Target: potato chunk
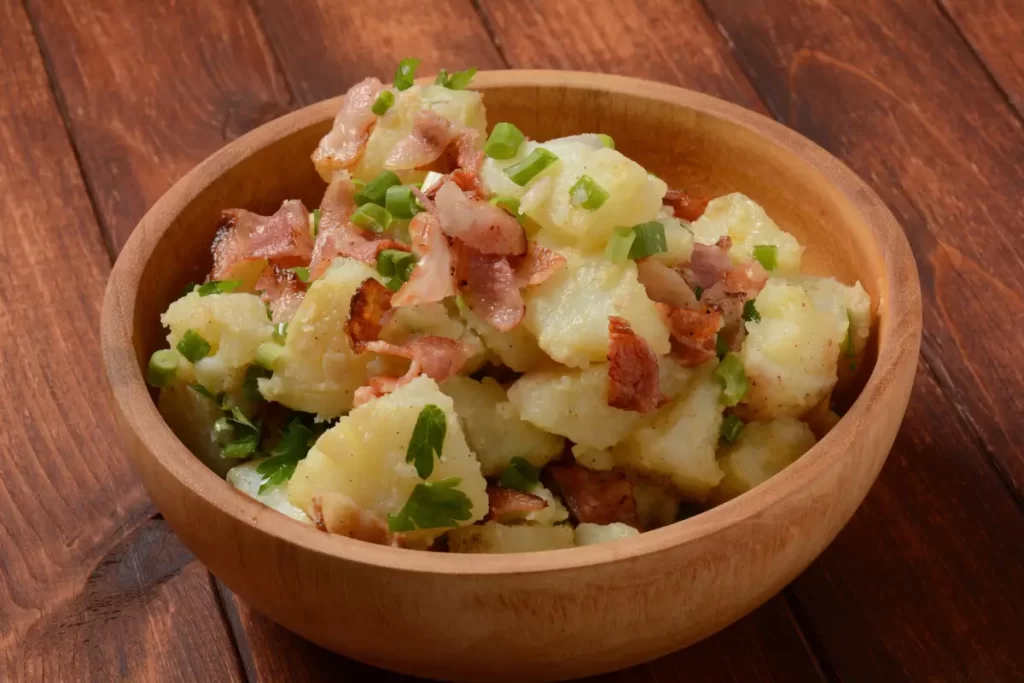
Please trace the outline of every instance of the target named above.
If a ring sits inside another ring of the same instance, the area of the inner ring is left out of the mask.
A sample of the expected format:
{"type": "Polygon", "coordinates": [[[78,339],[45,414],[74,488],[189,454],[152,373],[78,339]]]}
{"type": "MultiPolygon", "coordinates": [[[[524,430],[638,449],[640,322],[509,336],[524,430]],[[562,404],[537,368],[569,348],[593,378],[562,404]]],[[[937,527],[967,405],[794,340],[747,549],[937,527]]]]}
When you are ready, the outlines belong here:
{"type": "Polygon", "coordinates": [[[850,287],[832,278],[802,277],[796,280],[808,293],[817,309],[829,312],[839,318],[846,316],[850,325],[848,334],[852,346],[847,348],[845,336],[838,360],[838,373],[840,386],[853,375],[853,370],[861,364],[871,329],[871,301],[870,297],[859,282],[850,287]]]}
{"type": "Polygon", "coordinates": [[[522,211],[561,241],[587,251],[603,249],[615,227],[633,225],[654,219],[658,214],[667,187],[663,181],[648,174],[644,168],[619,152],[603,146],[595,136],[575,136],[548,141],[544,143],[528,142],[522,145],[516,157],[508,160],[485,159],[481,172],[484,183],[496,194],[523,199],[522,211]],[[558,156],[558,161],[536,176],[524,187],[514,184],[504,172],[505,168],[521,161],[538,147],[546,149],[558,156]],[[590,210],[574,205],[571,200],[570,189],[584,175],[589,175],[609,196],[600,209],[590,210]]]}
{"type": "Polygon", "coordinates": [[[734,263],[750,260],[753,256],[754,247],[760,245],[775,245],[777,249],[777,267],[774,273],[780,275],[799,275],[803,248],[795,237],[784,231],[769,217],[761,206],[748,197],[740,193],[733,193],[712,200],[701,217],[690,225],[696,243],[713,244],[721,237],[728,235],[732,240],[730,255],[734,263]]]}
{"type": "Polygon", "coordinates": [[[221,454],[221,447],[214,435],[213,426],[216,420],[224,414],[216,402],[181,383],[175,383],[161,389],[158,401],[158,410],[174,433],[189,450],[205,464],[223,478],[233,466],[239,464],[237,459],[224,458],[221,454]]]}
{"type": "Polygon", "coordinates": [[[450,398],[442,393],[432,379],[422,375],[391,393],[353,410],[319,438],[305,459],[300,462],[289,484],[289,498],[292,504],[309,514],[312,496],[324,493],[341,493],[349,497],[359,509],[381,520],[400,512],[416,485],[422,482],[413,464],[406,462],[407,449],[418,417],[425,406],[436,405],[446,417],[446,432],[440,459],[436,459],[428,482],[457,476],[461,481],[457,488],[467,495],[472,503],[471,518],[462,524],[482,519],[489,509],[485,480],[480,472],[480,464],[470,451],[450,398]]]}
{"type": "Polygon", "coordinates": [[[521,324],[509,331],[501,332],[474,314],[466,306],[460,306],[460,312],[469,327],[478,334],[486,349],[492,353],[500,363],[517,372],[523,373],[533,371],[552,364],[551,359],[541,350],[534,335],[521,324]]]}
{"type": "Polygon", "coordinates": [[[602,525],[587,523],[579,524],[575,530],[575,546],[584,546],[613,541],[634,536],[640,533],[637,529],[628,525],[618,522],[607,525],[602,525]]]}
{"type": "Polygon", "coordinates": [[[325,275],[313,283],[289,324],[284,351],[275,363],[273,377],[259,380],[260,393],[267,399],[297,410],[314,413],[325,418],[337,417],[351,408],[354,391],[366,382],[369,372],[367,366],[375,359],[372,353],[354,354],[345,329],[351,297],[362,282],[369,277],[377,277],[377,272],[363,263],[350,259],[337,259],[325,275]]]}
{"type": "Polygon", "coordinates": [[[638,280],[636,265],[633,261],[612,264],[601,255],[585,256],[571,250],[564,250],[569,263],[545,282],[527,289],[524,296],[527,308],[523,324],[536,336],[540,348],[558,362],[571,367],[586,367],[592,363],[606,361],[609,341],[608,318],[613,315],[625,318],[637,334],[646,340],[656,355],[664,355],[670,350],[669,331],[655,305],[647,296],[645,288],[638,280]]]}
{"type": "Polygon", "coordinates": [[[719,383],[711,374],[711,369],[707,364],[699,372],[687,390],[675,400],[659,409],[652,420],[640,427],[613,451],[618,462],[643,472],[667,477],[687,500],[702,502],[724,476],[715,459],[715,452],[719,439],[722,420],[721,391],[719,383]]]}
{"type": "Polygon", "coordinates": [[[828,395],[837,382],[837,362],[849,323],[845,311],[818,307],[814,299],[802,286],[772,277],[756,299],[760,322],[746,322],[747,334],[740,355],[751,386],[737,410],[746,420],[764,420],[783,417],[799,417],[828,395]]]}
{"type": "Polygon", "coordinates": [[[723,450],[719,462],[725,475],[714,495],[716,500],[727,500],[748,491],[776,474],[795,461],[816,443],[814,435],[805,423],[792,419],[780,419],[767,422],[752,422],[747,424],[735,443],[723,450]]]}
{"type": "Polygon", "coordinates": [[[172,303],[161,317],[162,324],[170,329],[167,339],[173,349],[188,329],[195,330],[211,347],[209,354],[192,365],[182,358],[179,369],[185,382],[197,382],[213,393],[237,391],[241,387],[247,366],[252,363],[258,347],[272,337],[273,327],[264,304],[256,295],[240,293],[202,295],[192,292],[172,303]]]}
{"type": "Polygon", "coordinates": [[[441,386],[441,390],[452,399],[470,447],[481,463],[481,470],[485,476],[498,476],[506,469],[513,458],[522,457],[539,469],[562,453],[564,446],[564,438],[547,433],[520,418],[518,411],[508,400],[505,390],[493,378],[486,378],[479,382],[466,377],[456,376],[448,379],[441,386]]]}
{"type": "Polygon", "coordinates": [[[263,476],[256,471],[263,458],[249,461],[234,467],[227,473],[227,481],[235,488],[273,509],[294,519],[307,523],[312,523],[307,514],[290,503],[286,484],[281,484],[270,487],[261,494],[259,490],[263,476]]]}
{"type": "Polygon", "coordinates": [[[489,522],[483,525],[464,526],[447,533],[449,551],[457,553],[518,553],[560,549],[574,547],[574,531],[569,525],[553,526],[505,525],[489,522]]]}

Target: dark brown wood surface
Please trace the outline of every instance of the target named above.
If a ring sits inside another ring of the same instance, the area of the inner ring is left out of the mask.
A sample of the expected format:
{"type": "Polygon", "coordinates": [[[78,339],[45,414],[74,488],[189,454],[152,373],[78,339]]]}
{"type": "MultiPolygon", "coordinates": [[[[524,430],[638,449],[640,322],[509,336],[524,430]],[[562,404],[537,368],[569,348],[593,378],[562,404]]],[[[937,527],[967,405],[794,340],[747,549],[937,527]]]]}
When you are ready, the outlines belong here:
{"type": "Polygon", "coordinates": [[[0,0],[0,210],[0,390],[0,644],[0,680],[263,681],[401,680],[325,652],[255,615],[208,575],[159,519],[130,470],[107,407],[97,348],[98,306],[109,263],[147,207],[182,174],[225,142],[285,111],[338,93],[369,72],[388,79],[399,57],[423,56],[425,70],[461,66],[582,69],[641,76],[697,89],[774,116],[838,155],[875,188],[902,222],[917,256],[925,298],[925,340],[915,396],[889,462],[861,510],[826,553],[777,598],[727,630],[681,653],[604,679],[613,680],[1024,681],[1024,449],[1024,372],[1018,331],[1024,318],[1024,124],[1024,5],[1013,0],[591,0],[479,0],[336,2],[325,0],[88,0],[0,0]]]}

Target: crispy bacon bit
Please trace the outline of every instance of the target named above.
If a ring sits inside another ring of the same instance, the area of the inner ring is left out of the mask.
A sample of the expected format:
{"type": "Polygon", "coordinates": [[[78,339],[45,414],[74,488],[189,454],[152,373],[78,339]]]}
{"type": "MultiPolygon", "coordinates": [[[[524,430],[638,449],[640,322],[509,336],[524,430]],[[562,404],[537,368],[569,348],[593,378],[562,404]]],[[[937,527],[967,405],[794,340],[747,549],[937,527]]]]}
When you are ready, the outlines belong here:
{"type": "Polygon", "coordinates": [[[603,472],[589,470],[578,465],[549,467],[549,470],[559,487],[567,506],[578,522],[605,525],[618,522],[638,528],[637,510],[632,484],[624,473],[614,470],[603,472]]]}
{"type": "Polygon", "coordinates": [[[484,154],[480,146],[481,132],[475,129],[464,129],[457,137],[455,141],[457,167],[474,176],[478,175],[484,159],[484,154]]]}
{"type": "Polygon", "coordinates": [[[722,279],[731,267],[731,263],[728,252],[731,247],[731,239],[727,236],[723,236],[713,245],[707,245],[698,243],[694,243],[691,257],[690,268],[694,280],[692,283],[707,290],[722,279]]]}
{"type": "Polygon", "coordinates": [[[357,163],[363,152],[370,133],[378,118],[372,111],[372,105],[384,86],[377,78],[368,78],[351,87],[345,95],[341,108],[336,116],[331,130],[320,142],[312,157],[317,170],[323,179],[329,182],[335,170],[350,168],[357,163]]]}
{"type": "Polygon", "coordinates": [[[333,259],[339,256],[354,258],[375,267],[379,251],[387,249],[409,251],[409,247],[401,243],[366,232],[348,221],[355,208],[353,196],[355,192],[353,183],[347,173],[337,173],[326,190],[321,205],[321,216],[319,229],[310,264],[310,279],[315,280],[323,274],[333,259]]]}
{"type": "Polygon", "coordinates": [[[663,200],[663,204],[672,207],[674,216],[691,222],[700,218],[703,214],[710,200],[708,197],[692,197],[684,191],[676,190],[668,190],[663,200]]]}
{"type": "Polygon", "coordinates": [[[405,543],[404,535],[390,532],[384,521],[362,510],[346,495],[339,493],[325,493],[312,496],[309,512],[311,519],[316,527],[322,531],[332,533],[375,544],[403,547],[405,543]]]}
{"type": "Polygon", "coordinates": [[[722,316],[717,312],[706,312],[674,308],[660,302],[657,306],[670,330],[671,340],[670,356],[683,367],[695,367],[715,357],[717,334],[722,325],[722,316]]]}
{"type": "Polygon", "coordinates": [[[485,201],[468,197],[455,182],[446,182],[438,190],[434,197],[436,214],[444,231],[448,236],[462,240],[468,246],[484,254],[515,255],[526,253],[526,235],[518,220],[502,209],[485,201]]]}
{"type": "Polygon", "coordinates": [[[378,340],[366,342],[363,348],[378,354],[398,356],[413,361],[406,378],[410,380],[422,372],[438,382],[457,374],[467,359],[466,352],[461,343],[456,340],[432,335],[424,335],[400,345],[378,340]]]}
{"type": "MultiPolygon", "coordinates": [[[[391,299],[392,306],[397,307],[440,301],[449,296],[455,296],[455,283],[452,250],[437,218],[428,212],[420,212],[412,220],[409,227],[413,245],[413,251],[419,259],[408,280],[391,299]]],[[[420,194],[419,198],[421,202],[430,202],[420,194]]]]}
{"type": "Polygon", "coordinates": [[[488,486],[487,493],[489,501],[490,519],[500,523],[520,519],[531,512],[541,510],[547,507],[547,502],[539,496],[506,488],[494,486],[488,486]]]}
{"type": "Polygon", "coordinates": [[[518,257],[511,257],[509,261],[515,272],[516,284],[521,288],[539,284],[545,281],[566,264],[566,260],[563,256],[532,241],[528,241],[526,253],[518,257]]]}
{"type": "Polygon", "coordinates": [[[730,349],[739,350],[746,335],[746,328],[742,319],[745,302],[755,298],[767,282],[768,274],[757,261],[751,260],[732,267],[721,280],[703,293],[701,300],[707,310],[720,313],[722,317],[722,328],[719,333],[726,341],[730,349]]]}
{"type": "Polygon", "coordinates": [[[455,141],[459,129],[449,120],[429,109],[422,109],[415,114],[411,132],[396,143],[384,164],[385,169],[402,170],[422,168],[432,163],[441,157],[451,143],[455,141]]]}
{"type": "MultiPolygon", "coordinates": [[[[449,179],[465,192],[468,197],[480,200],[487,200],[489,193],[482,181],[477,173],[462,169],[457,169],[449,175],[447,179],[449,179]]],[[[433,187],[434,193],[444,184],[444,179],[433,187]]]]}
{"type": "Polygon", "coordinates": [[[609,366],[608,370],[609,380],[607,404],[615,408],[643,413],[649,413],[656,409],[660,403],[662,397],[659,387],[659,378],[657,358],[645,340],[634,332],[626,319],[616,316],[609,316],[609,333],[610,337],[608,354],[609,366]]]}
{"type": "Polygon", "coordinates": [[[272,265],[264,269],[255,286],[262,300],[269,305],[273,323],[289,322],[305,296],[305,288],[294,272],[272,265]]]}
{"type": "Polygon", "coordinates": [[[349,314],[346,323],[346,331],[351,342],[352,348],[356,353],[361,353],[366,343],[378,339],[383,326],[382,319],[387,312],[391,310],[391,300],[393,293],[376,279],[367,277],[362,283],[351,298],[349,314]]]}
{"type": "Polygon", "coordinates": [[[650,258],[645,258],[637,261],[638,275],[639,281],[644,287],[649,298],[653,301],[663,303],[673,308],[679,308],[697,310],[701,307],[693,291],[681,274],[657,260],[650,258]]]}
{"type": "Polygon", "coordinates": [[[742,293],[747,299],[754,298],[758,295],[767,282],[769,275],[760,263],[752,259],[732,267],[726,274],[723,279],[726,291],[734,293],[742,293]]]}
{"type": "Polygon", "coordinates": [[[238,264],[259,260],[268,260],[284,267],[305,265],[309,260],[313,247],[308,228],[308,213],[300,200],[288,200],[271,216],[263,216],[241,209],[234,209],[223,212],[220,226],[212,245],[214,265],[210,278],[215,280],[230,279],[232,271],[238,264]]]}
{"type": "Polygon", "coordinates": [[[516,281],[515,275],[507,257],[483,254],[456,240],[455,245],[457,256],[459,287],[467,306],[477,315],[494,327],[501,331],[508,331],[519,325],[525,314],[525,304],[516,281]]]}

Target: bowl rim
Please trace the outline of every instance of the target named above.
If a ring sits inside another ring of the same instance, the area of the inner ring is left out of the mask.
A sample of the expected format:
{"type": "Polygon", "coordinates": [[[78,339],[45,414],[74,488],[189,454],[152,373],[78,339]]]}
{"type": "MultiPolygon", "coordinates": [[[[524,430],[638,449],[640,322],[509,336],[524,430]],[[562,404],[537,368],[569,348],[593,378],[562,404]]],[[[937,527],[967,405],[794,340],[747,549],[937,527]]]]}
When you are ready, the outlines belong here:
{"type": "Polygon", "coordinates": [[[134,311],[141,276],[163,234],[206,185],[255,152],[305,128],[333,118],[342,97],[323,100],[273,120],[222,147],[179,180],[148,211],[130,237],[112,269],[104,297],[101,322],[101,341],[105,367],[118,410],[147,452],[172,476],[221,512],[275,540],[333,559],[401,572],[449,575],[506,575],[551,572],[616,563],[636,557],[661,553],[715,534],[759,516],[805,487],[819,472],[832,466],[846,451],[841,445],[854,439],[856,429],[891,392],[893,371],[909,362],[916,363],[921,331],[920,287],[914,258],[902,229],[881,200],[854,172],[813,142],[771,118],[708,95],[644,79],[588,72],[548,70],[498,70],[478,72],[472,88],[482,90],[500,87],[555,87],[615,93],[682,106],[738,126],[790,152],[819,174],[857,210],[885,264],[878,290],[878,353],[872,373],[851,408],[825,437],[793,464],[755,489],[687,520],[611,543],[550,551],[503,555],[463,555],[409,551],[327,534],[277,512],[234,489],[199,460],[176,437],[158,411],[140,370],[133,361],[126,364],[124,350],[133,348],[134,311]]]}

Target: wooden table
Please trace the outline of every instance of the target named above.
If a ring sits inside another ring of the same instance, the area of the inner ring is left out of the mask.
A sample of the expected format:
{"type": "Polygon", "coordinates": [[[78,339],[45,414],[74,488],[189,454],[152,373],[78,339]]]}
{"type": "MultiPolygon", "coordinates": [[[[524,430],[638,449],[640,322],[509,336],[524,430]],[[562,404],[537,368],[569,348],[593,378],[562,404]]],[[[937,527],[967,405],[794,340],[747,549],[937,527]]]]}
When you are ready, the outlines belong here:
{"type": "Polygon", "coordinates": [[[146,208],[191,167],[230,139],[292,109],[338,94],[367,73],[389,78],[399,57],[422,56],[424,74],[442,67],[536,67],[591,70],[647,77],[703,91],[776,117],[842,158],[881,194],[903,225],[918,259],[925,300],[925,333],[915,394],[890,459],[862,508],[830,548],[793,584],[746,619],[686,651],[604,680],[783,681],[1024,681],[1024,421],[1024,346],[1024,4],[1019,0],[316,0],[0,0],[0,619],[1,681],[277,681],[400,680],[317,649],[251,612],[201,566],[169,531],[130,469],[108,408],[98,346],[98,317],[103,286],[112,261],[146,208]]]}

